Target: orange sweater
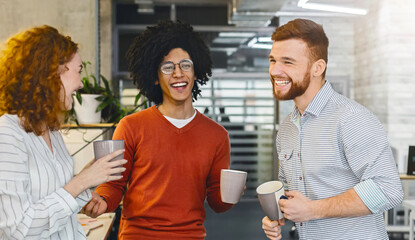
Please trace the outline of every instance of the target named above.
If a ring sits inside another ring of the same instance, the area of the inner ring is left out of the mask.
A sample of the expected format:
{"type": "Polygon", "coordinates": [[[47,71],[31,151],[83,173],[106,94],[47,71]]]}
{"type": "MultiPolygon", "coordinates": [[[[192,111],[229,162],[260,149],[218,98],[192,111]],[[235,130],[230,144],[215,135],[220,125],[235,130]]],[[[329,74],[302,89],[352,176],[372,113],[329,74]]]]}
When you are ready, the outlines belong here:
{"type": "Polygon", "coordinates": [[[121,180],[103,184],[97,187],[96,192],[107,200],[108,206],[108,211],[114,211],[119,204],[125,192],[119,235],[119,239],[142,239],[146,240],[163,239],[204,239],[206,233],[203,225],[205,217],[204,201],[206,197],[210,207],[216,212],[224,212],[233,206],[222,202],[220,196],[220,169],[229,168],[230,160],[230,147],[228,134],[224,128],[198,112],[193,120],[181,129],[176,128],[154,107],[150,108],[128,116],[121,120],[115,131],[113,139],[125,139],[125,157],[129,162],[124,165],[126,169],[121,180]],[[129,188],[125,191],[127,184],[129,188]]]}

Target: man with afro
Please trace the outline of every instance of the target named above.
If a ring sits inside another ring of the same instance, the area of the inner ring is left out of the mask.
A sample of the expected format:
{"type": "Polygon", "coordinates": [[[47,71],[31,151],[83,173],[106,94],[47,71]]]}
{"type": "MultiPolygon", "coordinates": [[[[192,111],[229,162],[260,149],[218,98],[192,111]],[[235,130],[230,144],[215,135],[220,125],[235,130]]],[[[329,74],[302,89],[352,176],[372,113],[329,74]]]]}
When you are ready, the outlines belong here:
{"type": "Polygon", "coordinates": [[[204,199],[216,213],[229,210],[233,205],[221,202],[220,193],[220,171],[230,167],[230,145],[227,131],[221,126],[194,109],[193,102],[201,94],[200,85],[206,84],[211,74],[212,64],[208,47],[190,25],[181,22],[163,21],[155,26],[149,27],[135,39],[127,53],[131,76],[139,91],[155,104],[154,106],[123,118],[114,132],[113,139],[125,140],[125,158],[128,162],[122,179],[97,186],[93,199],[83,210],[86,214],[95,217],[105,212],[110,212],[115,210],[124,196],[119,235],[119,239],[142,239],[146,240],[163,239],[204,239],[207,234],[203,225],[205,218],[204,199]]]}

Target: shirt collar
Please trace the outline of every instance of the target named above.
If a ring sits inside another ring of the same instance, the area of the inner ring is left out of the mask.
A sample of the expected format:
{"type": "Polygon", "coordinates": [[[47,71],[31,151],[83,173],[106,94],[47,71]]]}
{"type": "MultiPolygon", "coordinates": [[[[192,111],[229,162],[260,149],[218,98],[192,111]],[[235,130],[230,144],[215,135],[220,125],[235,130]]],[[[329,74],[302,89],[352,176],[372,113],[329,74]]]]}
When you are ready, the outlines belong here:
{"type": "MultiPolygon", "coordinates": [[[[305,113],[311,114],[317,116],[319,115],[329,100],[332,95],[334,91],[331,85],[327,80],[325,83],[310,103],[304,112],[305,113]]],[[[294,106],[294,109],[291,114],[291,121],[292,121],[300,117],[300,112],[296,106],[294,106]]]]}
{"type": "Polygon", "coordinates": [[[300,112],[296,106],[294,105],[293,111],[291,112],[290,117],[291,122],[293,122],[297,120],[298,118],[299,120],[300,114],[301,116],[300,112]]]}

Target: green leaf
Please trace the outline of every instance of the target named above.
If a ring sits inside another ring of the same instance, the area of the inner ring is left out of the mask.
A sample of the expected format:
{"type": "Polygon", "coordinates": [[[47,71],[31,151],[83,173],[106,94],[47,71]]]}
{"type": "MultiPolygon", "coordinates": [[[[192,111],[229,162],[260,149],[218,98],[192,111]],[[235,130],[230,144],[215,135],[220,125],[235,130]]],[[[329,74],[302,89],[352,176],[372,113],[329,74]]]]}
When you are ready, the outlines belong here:
{"type": "Polygon", "coordinates": [[[99,101],[103,101],[107,98],[106,97],[102,95],[95,98],[95,99],[99,101]]]}
{"type": "Polygon", "coordinates": [[[78,92],[76,92],[76,98],[78,101],[81,106],[82,104],[82,97],[80,93],[78,92]]]}
{"type": "MultiPolygon", "coordinates": [[[[84,69],[84,74],[81,80],[84,86],[83,88],[78,90],[76,94],[76,98],[79,103],[82,104],[82,99],[81,94],[98,94],[102,95],[96,98],[96,99],[101,102],[95,111],[102,111],[102,116],[103,122],[117,122],[121,120],[125,115],[131,113],[131,110],[123,108],[118,97],[118,93],[116,92],[114,93],[111,88],[111,81],[106,78],[102,75],[97,79],[95,74],[90,74],[89,68],[91,67],[91,62],[86,61],[81,63],[84,69]]],[[[134,106],[136,106],[135,109],[142,106],[147,106],[147,101],[141,93],[138,93],[135,97],[134,106]],[[144,100],[137,106],[140,99],[144,100]]],[[[76,117],[74,111],[70,111],[68,115],[77,122],[76,117]]]]}
{"type": "Polygon", "coordinates": [[[101,74],[101,79],[103,82],[105,86],[106,91],[108,92],[112,91],[110,89],[108,80],[103,76],[101,74]]]}
{"type": "Polygon", "coordinates": [[[101,111],[102,110],[110,104],[110,101],[107,100],[107,101],[102,102],[97,108],[96,112],[101,111]]]}
{"type": "Polygon", "coordinates": [[[134,104],[136,107],[137,103],[141,97],[141,93],[138,93],[135,98],[134,104]]]}

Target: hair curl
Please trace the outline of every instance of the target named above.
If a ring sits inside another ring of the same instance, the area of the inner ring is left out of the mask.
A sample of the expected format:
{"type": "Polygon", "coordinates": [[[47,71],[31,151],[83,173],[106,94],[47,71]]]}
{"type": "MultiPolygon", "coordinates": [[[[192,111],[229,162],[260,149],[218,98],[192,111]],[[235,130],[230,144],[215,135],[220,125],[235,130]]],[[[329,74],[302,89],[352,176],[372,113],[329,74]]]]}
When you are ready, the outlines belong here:
{"type": "MultiPolygon", "coordinates": [[[[323,59],[327,64],[328,60],[328,51],[329,41],[326,35],[322,26],[310,20],[306,19],[295,19],[277,28],[272,35],[272,40],[277,41],[281,41],[291,39],[300,39],[304,41],[307,45],[309,49],[310,56],[310,60],[315,61],[319,59],[323,59]]],[[[323,73],[323,77],[325,76],[326,70],[323,73]]]]}
{"type": "Polygon", "coordinates": [[[47,129],[56,130],[60,128],[61,122],[62,105],[60,97],[60,93],[63,88],[59,73],[59,66],[69,62],[78,49],[78,45],[72,41],[70,37],[60,34],[55,28],[45,25],[44,26],[31,28],[15,35],[8,39],[0,56],[0,115],[6,114],[15,114],[20,118],[22,127],[28,132],[33,132],[38,136],[43,134],[47,129]]]}
{"type": "Polygon", "coordinates": [[[158,79],[158,74],[159,66],[163,58],[174,48],[180,48],[186,51],[194,63],[194,69],[196,80],[192,90],[192,94],[193,100],[197,100],[198,95],[201,93],[200,86],[206,84],[212,74],[212,62],[209,49],[198,33],[196,33],[190,25],[186,23],[169,21],[160,21],[157,25],[147,27],[147,29],[138,36],[137,36],[127,52],[126,57],[129,63],[128,68],[134,83],[143,95],[156,104],[161,104],[163,100],[161,86],[155,84],[158,79]]]}

